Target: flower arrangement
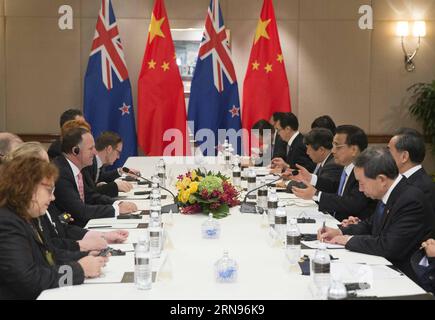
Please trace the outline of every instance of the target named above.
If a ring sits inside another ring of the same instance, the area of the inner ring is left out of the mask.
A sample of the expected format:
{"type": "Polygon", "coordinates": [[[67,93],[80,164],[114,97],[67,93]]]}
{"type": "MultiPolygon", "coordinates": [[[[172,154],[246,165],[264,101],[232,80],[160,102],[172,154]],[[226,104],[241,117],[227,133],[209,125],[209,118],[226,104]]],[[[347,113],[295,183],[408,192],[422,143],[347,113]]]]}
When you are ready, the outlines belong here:
{"type": "Polygon", "coordinates": [[[229,178],[219,173],[206,172],[196,169],[178,177],[176,185],[178,192],[177,198],[178,204],[181,208],[181,212],[185,214],[203,213],[207,214],[211,212],[215,218],[222,218],[228,215],[229,208],[241,204],[238,199],[239,193],[229,180],[229,178]]]}

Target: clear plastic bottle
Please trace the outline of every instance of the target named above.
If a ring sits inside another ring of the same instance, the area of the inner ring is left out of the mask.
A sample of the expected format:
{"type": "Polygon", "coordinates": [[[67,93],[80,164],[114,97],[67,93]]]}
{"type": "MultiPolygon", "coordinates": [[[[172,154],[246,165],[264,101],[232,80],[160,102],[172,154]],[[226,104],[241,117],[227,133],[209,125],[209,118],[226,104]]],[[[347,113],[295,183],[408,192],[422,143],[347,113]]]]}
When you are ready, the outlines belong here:
{"type": "Polygon", "coordinates": [[[155,218],[153,219],[158,219],[161,224],[162,217],[161,208],[161,204],[160,195],[156,194],[157,193],[153,193],[151,194],[150,207],[150,220],[152,220],[154,216],[155,218]]]}
{"type": "Polygon", "coordinates": [[[163,236],[163,231],[161,225],[161,221],[158,215],[154,211],[151,215],[149,225],[148,232],[149,230],[150,248],[150,253],[152,258],[156,258],[160,257],[161,252],[162,248],[163,236]]]}
{"type": "Polygon", "coordinates": [[[220,226],[219,222],[215,219],[214,220],[213,215],[211,212],[208,219],[202,224],[202,237],[206,239],[215,239],[219,238],[220,234],[220,226]]]}
{"type": "Polygon", "coordinates": [[[232,170],[232,182],[235,188],[239,190],[241,189],[241,171],[239,166],[237,165],[239,164],[234,164],[232,170]]]}
{"type": "Polygon", "coordinates": [[[166,167],[165,163],[163,159],[160,159],[158,164],[157,167],[157,175],[159,179],[159,185],[163,187],[165,187],[166,177],[166,167]]]}
{"type": "MultiPolygon", "coordinates": [[[[254,189],[256,188],[256,172],[252,169],[248,169],[247,175],[248,185],[248,189],[247,191],[249,192],[254,189]]],[[[256,195],[255,193],[251,193],[248,197],[248,199],[254,200],[256,199],[256,195]]]]}
{"type": "Polygon", "coordinates": [[[286,244],[286,254],[290,265],[294,265],[298,263],[301,255],[301,234],[297,224],[297,220],[292,217],[289,222],[287,229],[286,244]]]}
{"type": "Polygon", "coordinates": [[[274,189],[272,186],[269,190],[268,196],[267,213],[268,211],[269,225],[273,227],[274,227],[275,221],[275,216],[276,210],[278,207],[278,198],[275,187],[274,189]]]}
{"type": "Polygon", "coordinates": [[[260,180],[260,185],[264,185],[258,190],[257,197],[258,195],[257,201],[257,205],[265,210],[267,210],[267,201],[268,191],[265,179],[263,176],[260,180]]]}
{"type": "Polygon", "coordinates": [[[276,209],[275,218],[275,230],[277,234],[278,239],[284,243],[285,243],[287,224],[287,215],[285,209],[281,207],[280,207],[276,209]]]}
{"type": "Polygon", "coordinates": [[[314,257],[312,260],[312,271],[311,271],[314,288],[314,292],[317,299],[326,299],[329,286],[330,286],[330,256],[326,249],[326,244],[322,242],[319,246],[315,253],[314,257]]]}
{"type": "Polygon", "coordinates": [[[134,275],[136,287],[141,290],[147,290],[151,289],[152,285],[152,271],[151,266],[150,247],[150,243],[149,238],[147,233],[141,234],[135,248],[135,271],[134,275]]]}
{"type": "Polygon", "coordinates": [[[237,262],[233,259],[229,258],[228,251],[224,251],[223,257],[216,262],[215,265],[215,278],[217,282],[226,283],[230,283],[235,282],[237,281],[238,271],[238,267],[237,262]]]}

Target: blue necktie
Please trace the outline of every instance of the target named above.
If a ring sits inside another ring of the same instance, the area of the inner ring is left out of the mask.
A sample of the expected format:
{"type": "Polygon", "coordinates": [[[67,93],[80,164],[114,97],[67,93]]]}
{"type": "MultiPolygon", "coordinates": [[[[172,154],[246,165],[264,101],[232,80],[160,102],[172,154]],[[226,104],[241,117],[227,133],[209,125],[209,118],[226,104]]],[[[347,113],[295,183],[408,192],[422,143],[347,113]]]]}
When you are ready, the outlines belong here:
{"type": "Polygon", "coordinates": [[[375,212],[375,218],[378,223],[381,223],[384,212],[384,210],[386,205],[381,201],[379,201],[375,212]]]}
{"type": "Polygon", "coordinates": [[[337,194],[340,196],[342,196],[343,191],[345,182],[346,180],[347,174],[345,170],[343,168],[343,171],[341,175],[340,182],[337,194]]]}

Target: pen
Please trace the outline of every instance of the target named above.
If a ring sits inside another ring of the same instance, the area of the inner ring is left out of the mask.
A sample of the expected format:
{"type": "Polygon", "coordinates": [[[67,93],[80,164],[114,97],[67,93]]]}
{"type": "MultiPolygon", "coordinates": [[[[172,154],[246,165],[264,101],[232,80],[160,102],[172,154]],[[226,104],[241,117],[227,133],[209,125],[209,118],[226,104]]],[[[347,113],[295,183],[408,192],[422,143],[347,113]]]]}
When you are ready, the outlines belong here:
{"type": "Polygon", "coordinates": [[[322,232],[322,233],[326,232],[326,221],[323,221],[322,232]]]}
{"type": "Polygon", "coordinates": [[[104,228],[112,228],[112,226],[108,225],[103,225],[101,226],[93,226],[87,227],[87,229],[91,229],[104,228]]]}

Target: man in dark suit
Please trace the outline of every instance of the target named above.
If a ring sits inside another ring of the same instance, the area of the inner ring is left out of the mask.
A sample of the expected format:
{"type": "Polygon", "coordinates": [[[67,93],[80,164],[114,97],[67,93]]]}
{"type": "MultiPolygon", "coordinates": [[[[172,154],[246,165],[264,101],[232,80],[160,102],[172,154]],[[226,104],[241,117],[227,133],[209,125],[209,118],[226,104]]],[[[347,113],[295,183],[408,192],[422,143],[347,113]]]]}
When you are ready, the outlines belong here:
{"type": "Polygon", "coordinates": [[[356,216],[362,219],[369,217],[376,205],[374,201],[366,197],[360,190],[354,172],[354,166],[353,162],[360,153],[367,148],[368,142],[367,136],[361,128],[351,125],[343,125],[337,127],[333,142],[332,152],[336,163],[344,167],[341,173],[339,181],[323,178],[314,179],[312,175],[304,168],[298,165],[299,173],[293,178],[296,180],[300,179],[307,184],[307,188],[303,189],[295,187],[292,188],[293,193],[300,198],[308,200],[313,200],[317,202],[319,206],[319,211],[325,211],[335,216],[336,219],[340,221],[350,216],[356,216]]]}
{"type": "Polygon", "coordinates": [[[318,233],[319,240],[324,240],[331,243],[345,245],[346,249],[357,252],[381,256],[387,259],[411,278],[415,280],[415,275],[411,268],[410,261],[411,256],[419,246],[427,234],[433,232],[435,226],[434,219],[430,205],[426,200],[421,190],[408,184],[405,178],[399,175],[398,169],[390,153],[387,148],[370,148],[363,152],[355,161],[355,175],[359,183],[360,189],[370,198],[379,200],[375,212],[369,219],[342,229],[324,228],[320,229],[318,233]]]}
{"type": "Polygon", "coordinates": [[[413,269],[417,276],[417,282],[420,286],[426,290],[435,294],[435,239],[429,239],[421,244],[421,248],[412,256],[411,260],[411,264],[413,269]]]}
{"type": "Polygon", "coordinates": [[[388,145],[391,153],[399,169],[400,174],[407,178],[409,183],[422,190],[431,204],[435,213],[435,184],[422,166],[425,156],[425,149],[424,138],[417,130],[409,128],[400,128],[391,139],[388,145]]]}
{"type": "MultiPolygon", "coordinates": [[[[311,184],[312,185],[324,185],[323,190],[327,192],[336,193],[338,189],[341,174],[343,170],[342,166],[335,163],[334,157],[332,153],[332,148],[333,136],[330,130],[323,128],[315,128],[308,133],[304,138],[304,142],[307,147],[307,153],[313,162],[317,164],[312,175],[306,170],[302,173],[306,176],[306,180],[302,179],[302,174],[294,176],[294,180],[291,180],[287,186],[287,192],[292,192],[291,188],[296,185],[294,182],[302,183],[305,185],[311,184]]],[[[292,176],[291,171],[293,170],[287,170],[282,176],[292,176]]]]}
{"type": "Polygon", "coordinates": [[[127,214],[138,210],[134,203],[124,202],[115,203],[112,198],[99,194],[87,186],[84,182],[81,170],[85,167],[91,165],[96,152],[93,138],[89,131],[83,128],[73,128],[65,133],[62,140],[62,150],[63,154],[54,160],[59,170],[59,178],[56,184],[55,197],[56,195],[55,205],[60,211],[70,213],[74,219],[74,224],[84,227],[89,220],[100,218],[113,217],[118,214],[127,214]]]}
{"type": "MultiPolygon", "coordinates": [[[[69,109],[67,110],[61,114],[60,119],[60,128],[62,129],[63,125],[68,121],[73,120],[78,120],[85,121],[82,111],[77,109],[69,109]]],[[[53,159],[61,155],[62,151],[61,150],[61,140],[62,139],[58,138],[51,144],[47,152],[48,154],[50,159],[53,159]]]]}
{"type": "Polygon", "coordinates": [[[286,169],[291,168],[295,169],[297,164],[307,168],[311,172],[313,172],[315,165],[306,153],[306,146],[303,142],[303,135],[298,131],[299,125],[297,117],[292,113],[284,113],[280,115],[277,126],[278,135],[287,143],[287,149],[285,159],[277,158],[272,159],[271,165],[272,169],[286,169]]]}
{"type": "Polygon", "coordinates": [[[83,169],[84,178],[86,183],[97,192],[112,197],[117,197],[119,191],[124,192],[129,192],[133,187],[131,184],[125,181],[114,181],[122,175],[120,168],[113,170],[106,170],[106,166],[110,166],[119,158],[122,151],[123,144],[121,138],[116,132],[103,132],[96,140],[95,146],[97,152],[92,165],[83,169]]]}
{"type": "Polygon", "coordinates": [[[269,122],[272,126],[274,130],[273,132],[272,141],[272,159],[275,158],[280,158],[285,159],[287,151],[287,143],[281,139],[277,129],[279,118],[285,113],[281,112],[276,112],[270,117],[269,122]]]}

